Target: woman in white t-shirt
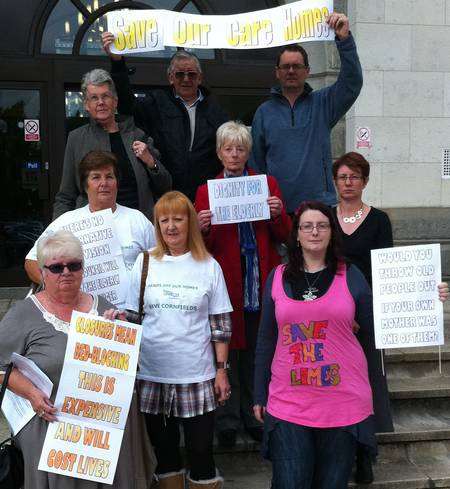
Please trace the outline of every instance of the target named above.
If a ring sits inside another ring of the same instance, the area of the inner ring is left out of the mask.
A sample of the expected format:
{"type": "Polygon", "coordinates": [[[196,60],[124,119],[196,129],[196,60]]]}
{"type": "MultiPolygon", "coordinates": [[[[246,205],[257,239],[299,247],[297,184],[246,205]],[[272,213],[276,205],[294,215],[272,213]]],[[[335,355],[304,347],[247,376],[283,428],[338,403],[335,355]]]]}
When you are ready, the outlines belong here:
{"type": "MultiPolygon", "coordinates": [[[[37,260],[37,241],[61,229],[71,230],[80,240],[83,245],[98,241],[96,234],[99,228],[95,229],[90,227],[91,220],[96,212],[112,209],[113,235],[109,235],[111,229],[101,230],[108,233],[108,245],[112,250],[117,249],[117,255],[110,257],[106,257],[104,261],[99,263],[99,258],[84,251],[85,267],[82,288],[85,292],[93,292],[104,297],[119,308],[124,308],[128,287],[129,274],[139,253],[153,246],[155,242],[153,225],[141,211],[118,204],[117,199],[120,178],[117,158],[113,153],[106,151],[89,151],[78,165],[80,185],[84,189],[89,203],[83,207],[64,213],[49,224],[26,256],[25,269],[30,279],[38,285],[41,281],[41,275],[37,260]],[[111,287],[97,287],[97,278],[114,278],[117,273],[121,285],[111,294],[111,287]]],[[[100,244],[105,243],[101,237],[100,244]]]]}
{"type": "MultiPolygon", "coordinates": [[[[208,253],[203,242],[194,208],[186,196],[179,192],[167,192],[154,207],[154,220],[157,246],[150,251],[149,267],[145,285],[143,331],[138,373],[141,411],[145,413],[148,431],[155,448],[158,464],[156,471],[162,488],[184,489],[184,470],[179,448],[179,424],[183,424],[185,444],[190,471],[188,478],[189,488],[216,489],[223,487],[223,479],[218,475],[213,457],[214,409],[229,397],[230,389],[227,374],[228,343],[231,336],[230,314],[232,310],[221,268],[208,253]]],[[[139,308],[139,296],[144,254],[140,254],[133,268],[126,309],[137,312],[139,308]]]]}

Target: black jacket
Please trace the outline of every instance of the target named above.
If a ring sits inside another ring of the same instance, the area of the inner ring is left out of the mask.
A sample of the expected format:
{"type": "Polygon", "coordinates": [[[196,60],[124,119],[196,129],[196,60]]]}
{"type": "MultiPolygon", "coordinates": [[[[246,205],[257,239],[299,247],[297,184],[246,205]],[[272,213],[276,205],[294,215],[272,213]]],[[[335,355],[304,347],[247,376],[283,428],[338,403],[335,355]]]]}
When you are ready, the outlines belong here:
{"type": "Polygon", "coordinates": [[[203,184],[209,179],[215,178],[222,168],[221,164],[216,155],[216,132],[219,126],[230,119],[205,88],[201,86],[201,91],[204,97],[197,105],[196,114],[195,134],[192,149],[189,149],[191,137],[188,113],[181,100],[175,97],[171,87],[155,90],[143,100],[136,99],[132,93],[129,81],[128,72],[124,61],[113,61],[111,73],[117,89],[119,100],[118,111],[123,114],[133,114],[138,126],[154,139],[155,146],[161,151],[161,159],[172,177],[173,189],[185,193],[191,200],[195,199],[197,187],[203,184]]]}

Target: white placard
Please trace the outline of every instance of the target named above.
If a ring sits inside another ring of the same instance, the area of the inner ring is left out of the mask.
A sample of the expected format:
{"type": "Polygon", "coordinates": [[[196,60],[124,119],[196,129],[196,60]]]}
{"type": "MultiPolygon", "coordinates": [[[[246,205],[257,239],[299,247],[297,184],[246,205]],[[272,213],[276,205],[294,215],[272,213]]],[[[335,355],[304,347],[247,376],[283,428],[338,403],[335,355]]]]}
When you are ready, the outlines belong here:
{"type": "Polygon", "coordinates": [[[127,281],[125,278],[127,273],[119,241],[117,236],[111,208],[100,211],[86,214],[82,219],[65,223],[60,227],[71,232],[82,242],[85,262],[83,277],[81,288],[85,293],[100,295],[104,297],[113,304],[119,304],[124,301],[127,293],[126,288],[127,281]]]}
{"type": "Polygon", "coordinates": [[[267,201],[269,194],[267,179],[267,175],[253,175],[251,176],[237,177],[220,179],[208,180],[209,205],[212,213],[211,225],[256,221],[270,219],[270,210],[267,201]]]}
{"type": "Polygon", "coordinates": [[[440,345],[444,344],[443,321],[443,304],[439,301],[437,286],[441,280],[441,270],[440,247],[439,243],[426,245],[410,246],[373,250],[371,251],[375,334],[375,344],[378,349],[415,347],[440,345]]]}
{"type": "Polygon", "coordinates": [[[58,409],[58,421],[49,424],[38,468],[41,470],[84,479],[112,484],[117,464],[123,434],[133,393],[142,329],[140,325],[119,321],[109,321],[99,317],[74,311],[72,316],[63,368],[54,406],[58,409]]]}
{"type": "MultiPolygon", "coordinates": [[[[6,418],[14,436],[36,415],[29,400],[15,394],[7,388],[6,390],[2,405],[2,410],[6,418]]],[[[15,367],[19,372],[30,380],[33,384],[50,398],[53,386],[53,384],[44,372],[42,372],[32,360],[13,352],[11,359],[15,367]]]]}
{"type": "Polygon", "coordinates": [[[136,53],[163,49],[167,46],[202,49],[258,49],[275,47],[293,43],[322,40],[334,40],[334,31],[325,23],[325,18],[333,9],[333,0],[301,0],[296,2],[269,9],[233,15],[196,15],[163,10],[126,10],[114,11],[107,14],[108,31],[114,34],[115,42],[110,51],[119,54],[136,53]]]}

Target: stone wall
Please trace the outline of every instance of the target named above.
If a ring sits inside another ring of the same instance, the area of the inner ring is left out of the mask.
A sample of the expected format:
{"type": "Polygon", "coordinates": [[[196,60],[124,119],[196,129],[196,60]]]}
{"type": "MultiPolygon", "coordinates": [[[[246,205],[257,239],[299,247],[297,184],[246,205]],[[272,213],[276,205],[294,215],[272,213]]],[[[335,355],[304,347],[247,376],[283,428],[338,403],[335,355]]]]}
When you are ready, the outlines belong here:
{"type": "Polygon", "coordinates": [[[365,195],[366,201],[381,207],[450,207],[450,181],[441,178],[442,149],[450,146],[450,0],[348,0],[348,13],[364,71],[364,87],[358,100],[346,117],[346,150],[355,150],[355,132],[358,127],[368,126],[372,134],[372,149],[361,151],[371,163],[371,180],[365,195]]]}

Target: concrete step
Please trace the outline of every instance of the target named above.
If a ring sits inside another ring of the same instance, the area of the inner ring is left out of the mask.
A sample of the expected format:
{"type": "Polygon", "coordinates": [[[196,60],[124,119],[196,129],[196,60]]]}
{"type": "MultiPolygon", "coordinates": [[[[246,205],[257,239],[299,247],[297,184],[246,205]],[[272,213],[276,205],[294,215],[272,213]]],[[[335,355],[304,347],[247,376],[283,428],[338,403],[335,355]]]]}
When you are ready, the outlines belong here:
{"type": "Polygon", "coordinates": [[[349,487],[354,488],[399,489],[450,488],[450,453],[448,444],[439,443],[424,443],[420,442],[413,445],[408,445],[401,448],[395,447],[384,447],[383,456],[379,457],[377,462],[374,466],[374,481],[370,486],[350,483],[349,487]]]}
{"type": "Polygon", "coordinates": [[[390,378],[388,382],[388,387],[391,399],[416,399],[439,398],[443,398],[450,397],[450,376],[444,375],[437,377],[426,377],[410,378],[406,377],[400,378],[390,378]]]}

